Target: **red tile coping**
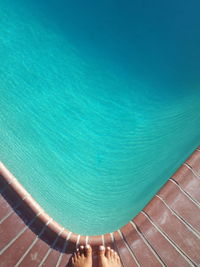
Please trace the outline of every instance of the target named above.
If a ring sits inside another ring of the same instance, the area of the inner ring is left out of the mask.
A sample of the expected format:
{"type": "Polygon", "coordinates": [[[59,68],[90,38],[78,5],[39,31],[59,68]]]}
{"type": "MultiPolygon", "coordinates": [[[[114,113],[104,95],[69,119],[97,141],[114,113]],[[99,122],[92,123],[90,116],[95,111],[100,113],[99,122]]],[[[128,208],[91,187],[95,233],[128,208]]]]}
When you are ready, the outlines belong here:
{"type": "MultiPolygon", "coordinates": [[[[25,241],[30,243],[34,238],[34,234],[30,233],[29,227],[38,236],[37,245],[41,244],[42,248],[47,252],[48,248],[52,248],[43,260],[46,266],[52,257],[55,262],[65,262],[78,245],[90,244],[93,248],[95,256],[97,247],[101,245],[109,246],[118,251],[122,261],[123,266],[149,266],[148,264],[155,266],[162,266],[176,260],[184,266],[195,264],[200,264],[200,233],[199,220],[200,212],[198,213],[200,207],[199,198],[199,187],[195,186],[200,184],[200,180],[198,176],[200,172],[200,145],[173,176],[160,190],[147,205],[132,221],[113,233],[95,236],[82,236],[65,229],[50,217],[39,205],[4,165],[0,161],[0,179],[1,177],[0,189],[2,194],[11,206],[10,209],[5,200],[1,198],[0,203],[4,204],[2,218],[7,217],[0,225],[7,224],[13,229],[6,233],[0,243],[3,248],[8,247],[8,250],[12,250],[12,247],[16,247],[15,243],[11,244],[7,244],[22,228],[27,227],[23,235],[18,238],[20,242],[22,237],[31,234],[32,240],[25,241]],[[15,212],[11,213],[13,207],[15,212]],[[16,223],[12,223],[14,218],[16,223]],[[43,243],[47,243],[44,247],[43,243]]],[[[28,257],[33,254],[28,253],[22,262],[29,262],[28,257]]],[[[8,258],[8,262],[16,262],[12,258],[8,258]]],[[[34,245],[30,251],[34,251],[34,245]]]]}

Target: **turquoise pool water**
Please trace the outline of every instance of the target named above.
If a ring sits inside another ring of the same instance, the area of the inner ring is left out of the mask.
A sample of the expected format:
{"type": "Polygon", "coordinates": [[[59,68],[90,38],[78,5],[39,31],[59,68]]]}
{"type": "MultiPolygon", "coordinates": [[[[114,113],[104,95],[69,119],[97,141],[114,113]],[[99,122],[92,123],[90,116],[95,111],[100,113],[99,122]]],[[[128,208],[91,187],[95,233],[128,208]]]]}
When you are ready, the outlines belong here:
{"type": "Polygon", "coordinates": [[[99,234],[116,230],[137,214],[200,142],[200,36],[199,1],[193,0],[184,4],[180,1],[116,1],[112,0],[92,1],[61,1],[1,0],[0,8],[0,159],[53,218],[70,230],[82,234],[99,234]]]}

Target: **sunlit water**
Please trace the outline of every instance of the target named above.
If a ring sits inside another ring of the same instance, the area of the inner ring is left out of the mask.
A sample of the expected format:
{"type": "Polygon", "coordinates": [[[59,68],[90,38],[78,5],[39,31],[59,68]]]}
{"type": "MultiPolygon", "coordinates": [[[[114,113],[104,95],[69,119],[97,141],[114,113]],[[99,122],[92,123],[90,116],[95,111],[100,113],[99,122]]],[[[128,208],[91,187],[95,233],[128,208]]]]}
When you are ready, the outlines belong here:
{"type": "Polygon", "coordinates": [[[199,1],[192,0],[187,3],[180,1],[94,1],[61,1],[1,0],[0,7],[0,159],[11,171],[46,211],[56,220],[65,227],[80,234],[99,234],[116,230],[137,214],[195,148],[200,142],[200,36],[199,1]]]}

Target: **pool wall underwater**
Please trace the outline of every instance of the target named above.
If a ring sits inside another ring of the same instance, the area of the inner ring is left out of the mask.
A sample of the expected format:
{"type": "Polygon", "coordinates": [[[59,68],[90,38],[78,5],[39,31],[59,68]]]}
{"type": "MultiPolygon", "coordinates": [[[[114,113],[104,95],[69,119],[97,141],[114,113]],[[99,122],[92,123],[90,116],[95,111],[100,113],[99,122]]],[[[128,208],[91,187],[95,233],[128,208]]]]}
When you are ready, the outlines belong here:
{"type": "MultiPolygon", "coordinates": [[[[115,232],[97,236],[84,236],[74,233],[64,228],[51,218],[38,204],[1,162],[0,165],[0,174],[1,208],[0,230],[2,237],[0,245],[1,266],[25,266],[28,261],[32,267],[36,265],[33,259],[38,260],[37,255],[34,259],[33,253],[29,253],[34,247],[37,242],[44,242],[48,248],[40,260],[39,266],[65,266],[75,248],[80,245],[90,244],[93,248],[94,254],[94,263],[96,258],[96,248],[100,245],[104,245],[109,246],[117,250],[124,266],[170,266],[176,262],[177,266],[196,266],[200,264],[200,227],[199,223],[200,219],[200,199],[199,195],[200,177],[200,145],[185,162],[153,198],[141,212],[127,224],[115,232]],[[28,245],[21,246],[27,242],[33,242],[28,245]],[[32,260],[26,258],[31,254],[32,260]],[[16,254],[16,247],[20,248],[16,254]],[[18,229],[18,223],[22,229],[18,229]],[[15,253],[12,253],[12,249],[15,249],[15,253]],[[28,239],[28,234],[32,236],[28,239]],[[16,216],[14,219],[10,217],[16,216]]],[[[41,246],[37,253],[40,253],[41,246]]]]}
{"type": "Polygon", "coordinates": [[[124,225],[144,207],[194,149],[199,145],[200,135],[199,129],[200,121],[200,23],[199,14],[200,4],[199,0],[183,1],[139,1],[111,1],[53,0],[48,1],[40,0],[1,0],[0,7],[1,32],[0,37],[0,159],[45,211],[63,226],[83,235],[96,235],[114,231],[124,225]],[[65,214],[70,214],[66,220],[65,214]]]}

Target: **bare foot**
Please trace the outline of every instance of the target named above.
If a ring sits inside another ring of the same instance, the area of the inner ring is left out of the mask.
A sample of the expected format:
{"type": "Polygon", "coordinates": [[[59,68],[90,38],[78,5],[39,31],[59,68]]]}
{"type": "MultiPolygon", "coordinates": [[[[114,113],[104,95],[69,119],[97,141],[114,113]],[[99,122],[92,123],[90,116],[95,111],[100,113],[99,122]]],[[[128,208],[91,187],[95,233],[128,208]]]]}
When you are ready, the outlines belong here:
{"type": "Polygon", "coordinates": [[[92,248],[88,245],[84,246],[80,246],[80,247],[77,251],[72,258],[72,267],[92,267],[92,248]]]}
{"type": "Polygon", "coordinates": [[[100,246],[99,249],[98,255],[99,261],[99,267],[121,267],[120,259],[117,253],[112,249],[110,249],[110,247],[105,248],[104,246],[100,246]]]}

